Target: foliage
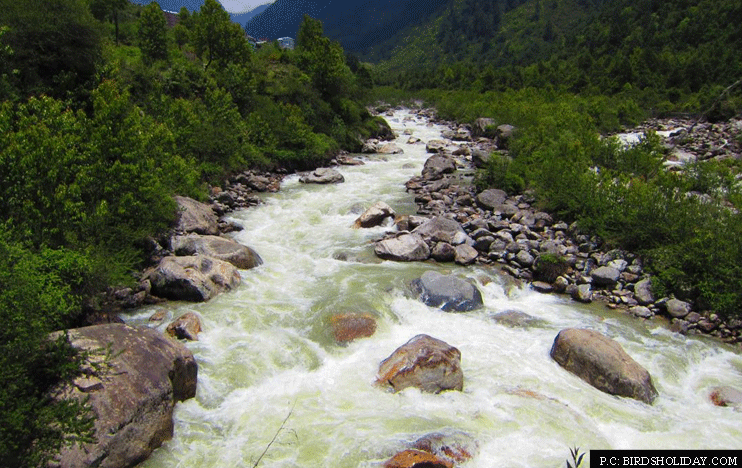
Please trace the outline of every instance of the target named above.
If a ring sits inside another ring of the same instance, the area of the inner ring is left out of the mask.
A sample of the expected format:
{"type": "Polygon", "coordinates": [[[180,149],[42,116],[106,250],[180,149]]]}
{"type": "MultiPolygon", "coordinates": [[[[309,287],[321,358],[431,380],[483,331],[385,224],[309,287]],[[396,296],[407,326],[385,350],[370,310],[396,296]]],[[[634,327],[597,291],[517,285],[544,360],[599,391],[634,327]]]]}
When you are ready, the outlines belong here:
{"type": "Polygon", "coordinates": [[[216,0],[207,0],[198,12],[193,14],[194,32],[194,44],[196,52],[199,56],[206,58],[205,68],[207,68],[214,62],[220,67],[233,62],[238,63],[248,59],[250,54],[250,48],[241,27],[235,23],[231,23],[229,15],[216,0]]]}
{"type": "Polygon", "coordinates": [[[565,259],[556,254],[548,253],[542,253],[537,260],[534,269],[534,277],[538,280],[549,283],[553,283],[558,277],[563,275],[568,271],[569,266],[565,259]]]}
{"type": "Polygon", "coordinates": [[[139,46],[142,52],[143,57],[150,61],[159,60],[166,60],[168,56],[167,49],[166,26],[166,21],[164,15],[157,2],[153,2],[143,8],[139,21],[139,46]]]}
{"type": "Polygon", "coordinates": [[[73,318],[79,315],[82,296],[91,269],[88,258],[66,249],[43,249],[37,253],[12,240],[11,236],[4,226],[0,226],[0,318],[4,324],[0,334],[0,440],[0,466],[46,466],[47,459],[64,443],[72,443],[73,439],[85,440],[91,436],[92,422],[80,403],[67,401],[54,402],[50,398],[49,392],[57,382],[74,376],[78,371],[80,360],[63,335],[56,339],[46,338],[51,331],[74,324],[73,318]]]}
{"type": "Polygon", "coordinates": [[[573,448],[570,448],[570,455],[572,458],[572,463],[567,459],[567,468],[579,468],[583,460],[585,453],[580,453],[580,449],[577,447],[573,448]]]}

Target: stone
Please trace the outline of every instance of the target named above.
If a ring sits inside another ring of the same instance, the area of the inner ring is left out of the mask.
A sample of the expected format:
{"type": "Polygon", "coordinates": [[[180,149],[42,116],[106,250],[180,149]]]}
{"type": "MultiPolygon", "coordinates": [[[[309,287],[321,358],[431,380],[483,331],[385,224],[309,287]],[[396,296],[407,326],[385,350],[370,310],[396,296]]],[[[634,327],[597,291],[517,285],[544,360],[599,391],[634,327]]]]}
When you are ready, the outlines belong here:
{"type": "Polygon", "coordinates": [[[485,167],[491,158],[492,157],[490,152],[484,151],[480,149],[474,149],[471,153],[473,165],[477,168],[481,168],[485,167]]]}
{"type": "Polygon", "coordinates": [[[183,256],[205,255],[231,264],[240,269],[251,269],[263,264],[263,260],[256,251],[249,247],[227,238],[216,236],[201,236],[192,234],[187,236],[179,236],[172,239],[172,246],[177,256],[183,256]]]}
{"type": "Polygon", "coordinates": [[[550,353],[551,357],[564,368],[598,389],[609,394],[633,398],[651,405],[658,393],[654,386],[649,372],[631,358],[617,342],[593,330],[571,328],[563,330],[556,337],[550,353]]]}
{"type": "Polygon", "coordinates": [[[601,266],[592,271],[591,275],[593,279],[593,283],[598,286],[613,287],[617,282],[620,276],[620,271],[615,268],[607,266],[601,266]]]}
{"type": "Polygon", "coordinates": [[[155,329],[134,327],[123,324],[106,324],[69,330],[69,341],[73,347],[87,354],[83,366],[84,375],[71,382],[61,384],[53,393],[54,399],[86,399],[94,417],[94,442],[83,442],[64,447],[49,466],[64,468],[71,467],[87,467],[114,468],[135,466],[147,458],[153,451],[173,435],[173,411],[175,403],[194,397],[196,393],[198,367],[191,351],[177,341],[169,339],[155,329]]]}
{"type": "Polygon", "coordinates": [[[176,230],[180,232],[189,233],[194,233],[208,235],[215,235],[219,233],[218,224],[218,218],[214,213],[210,206],[187,197],[176,196],[175,200],[178,205],[179,211],[179,215],[176,230]]]}
{"type": "Polygon", "coordinates": [[[729,407],[742,408],[742,391],[732,387],[726,386],[722,386],[713,388],[709,396],[710,399],[714,405],[722,407],[729,407]]]}
{"type": "Polygon", "coordinates": [[[676,318],[681,319],[686,317],[690,313],[692,308],[690,304],[686,302],[675,299],[670,299],[665,304],[667,312],[672,318],[676,318]]]}
{"type": "Polygon", "coordinates": [[[430,250],[428,246],[421,236],[412,232],[411,234],[403,234],[393,238],[385,239],[377,242],[375,246],[375,254],[380,258],[388,260],[403,261],[422,261],[427,260],[430,256],[430,250]]]}
{"type": "Polygon", "coordinates": [[[533,289],[541,293],[547,293],[545,294],[551,293],[554,291],[554,287],[550,284],[545,282],[539,281],[534,281],[531,285],[533,289]]]}
{"type": "Polygon", "coordinates": [[[422,176],[427,179],[436,179],[441,177],[445,174],[449,174],[456,171],[456,165],[454,160],[452,157],[442,154],[437,154],[427,159],[422,170],[422,176]]]}
{"type": "Polygon", "coordinates": [[[380,364],[377,384],[390,387],[392,391],[397,392],[409,387],[415,387],[425,392],[438,393],[448,390],[463,390],[463,372],[461,368],[461,354],[458,349],[440,340],[426,335],[422,334],[414,337],[396,350],[380,364]]]}
{"type": "Polygon", "coordinates": [[[647,319],[653,317],[654,315],[650,309],[644,306],[637,305],[639,306],[630,307],[629,312],[634,316],[647,319]]]}
{"type": "Polygon", "coordinates": [[[375,333],[377,324],[375,318],[369,314],[349,313],[333,315],[330,320],[334,338],[339,343],[347,343],[355,340],[359,338],[370,337],[375,333]]]}
{"type": "Polygon", "coordinates": [[[522,267],[529,267],[533,265],[535,259],[528,251],[524,250],[520,250],[515,257],[515,261],[522,267]]]}
{"type": "Polygon", "coordinates": [[[508,124],[504,124],[498,126],[496,130],[496,139],[498,147],[504,149],[508,148],[510,140],[511,140],[516,130],[514,126],[508,124]]]}
{"type": "Polygon", "coordinates": [[[405,152],[395,144],[393,143],[387,143],[378,148],[377,152],[380,154],[401,154],[405,152]]]}
{"type": "Polygon", "coordinates": [[[456,243],[457,236],[466,235],[466,233],[461,225],[456,220],[441,216],[428,219],[428,220],[413,230],[412,233],[421,236],[423,239],[436,242],[446,242],[452,244],[456,243]]]}
{"type": "Polygon", "coordinates": [[[492,319],[496,322],[512,328],[525,328],[543,323],[543,321],[524,312],[514,310],[510,310],[497,313],[492,316],[492,319]]]}
{"type": "Polygon", "coordinates": [[[634,295],[639,304],[645,306],[652,304],[655,300],[652,291],[651,278],[646,278],[641,280],[634,285],[634,295]]]}
{"type": "Polygon", "coordinates": [[[386,218],[394,218],[396,215],[395,211],[387,204],[385,202],[379,201],[373,205],[355,220],[353,227],[356,228],[368,228],[381,225],[386,218]]]}
{"type": "Polygon", "coordinates": [[[462,265],[467,265],[471,264],[475,261],[479,254],[479,252],[473,247],[467,244],[463,244],[456,245],[455,250],[455,257],[454,259],[455,263],[462,265]]]}
{"type": "Polygon", "coordinates": [[[222,292],[233,290],[238,287],[241,282],[241,278],[237,269],[232,265],[226,262],[206,256],[194,256],[174,257],[164,257],[158,265],[148,273],[148,278],[152,284],[152,294],[161,297],[173,300],[181,300],[197,302],[207,301],[222,292]]]}
{"type": "Polygon", "coordinates": [[[481,207],[486,209],[493,210],[504,204],[507,199],[507,193],[502,190],[498,189],[487,189],[477,195],[477,201],[481,207]]]}
{"type": "Polygon", "coordinates": [[[433,307],[438,307],[445,311],[463,312],[477,309],[483,307],[483,301],[481,293],[472,283],[451,275],[444,275],[436,271],[428,270],[420,278],[413,281],[411,285],[413,291],[424,304],[433,307]]]}
{"type": "Polygon", "coordinates": [[[455,260],[456,256],[456,249],[450,244],[446,242],[437,242],[433,248],[431,252],[431,258],[438,262],[451,262],[455,260]]]}
{"type": "Polygon", "coordinates": [[[575,300],[582,303],[591,303],[593,299],[591,284],[584,284],[576,285],[572,284],[567,288],[566,292],[575,300]]]}
{"type": "Polygon", "coordinates": [[[452,468],[454,467],[453,463],[444,460],[430,453],[418,450],[407,449],[397,454],[389,460],[382,466],[385,468],[452,468]]]}
{"type": "Polygon", "coordinates": [[[472,458],[478,451],[478,444],[470,435],[459,431],[447,433],[434,433],[426,435],[420,438],[412,444],[412,448],[433,454],[443,460],[456,464],[464,463],[472,458]]]}
{"type": "Polygon", "coordinates": [[[495,131],[497,124],[495,120],[491,118],[477,118],[472,126],[471,134],[473,138],[485,137],[490,138],[494,138],[496,135],[495,131]]]}
{"type": "Polygon", "coordinates": [[[334,169],[330,168],[317,168],[312,172],[301,176],[299,180],[302,183],[329,184],[344,183],[344,178],[341,173],[334,169]]]}
{"type": "Polygon", "coordinates": [[[426,151],[429,153],[440,153],[444,151],[446,144],[443,140],[434,139],[427,142],[426,147],[426,151]]]}
{"type": "Polygon", "coordinates": [[[168,325],[166,332],[171,336],[178,339],[184,339],[190,341],[198,341],[198,335],[202,330],[202,324],[198,315],[192,312],[187,312],[168,325]]]}

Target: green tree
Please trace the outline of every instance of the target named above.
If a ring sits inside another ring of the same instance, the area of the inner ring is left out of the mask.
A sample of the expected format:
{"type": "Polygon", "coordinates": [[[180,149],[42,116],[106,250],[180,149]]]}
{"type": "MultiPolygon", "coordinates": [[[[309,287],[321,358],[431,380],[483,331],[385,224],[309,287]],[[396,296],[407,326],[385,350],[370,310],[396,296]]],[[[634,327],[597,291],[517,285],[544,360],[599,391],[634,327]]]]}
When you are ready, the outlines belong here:
{"type": "Polygon", "coordinates": [[[206,0],[199,11],[194,17],[194,45],[198,56],[206,58],[206,69],[214,62],[220,67],[232,62],[240,63],[250,59],[250,49],[241,26],[232,22],[229,15],[216,0],[206,0]]]}
{"type": "Polygon", "coordinates": [[[320,93],[323,99],[330,100],[335,97],[348,93],[352,84],[353,76],[345,61],[343,50],[338,43],[332,41],[323,35],[322,22],[305,15],[297,34],[297,51],[299,55],[299,65],[312,79],[314,85],[320,93]]]}
{"type": "Polygon", "coordinates": [[[90,7],[91,11],[96,18],[101,21],[108,20],[114,24],[115,28],[115,39],[117,46],[119,43],[119,15],[122,10],[128,6],[128,0],[90,0],[90,7]]]}
{"type": "Polygon", "coordinates": [[[20,94],[25,96],[43,93],[65,98],[95,77],[96,67],[99,62],[101,54],[100,29],[83,0],[0,0],[0,11],[2,11],[2,24],[9,27],[3,38],[3,42],[12,49],[13,53],[8,59],[7,67],[18,71],[12,79],[20,94]]]}
{"type": "Polygon", "coordinates": [[[166,60],[168,56],[166,27],[167,25],[163,12],[157,2],[152,2],[145,7],[142,11],[139,20],[139,46],[145,59],[150,61],[161,60],[166,60]]]}

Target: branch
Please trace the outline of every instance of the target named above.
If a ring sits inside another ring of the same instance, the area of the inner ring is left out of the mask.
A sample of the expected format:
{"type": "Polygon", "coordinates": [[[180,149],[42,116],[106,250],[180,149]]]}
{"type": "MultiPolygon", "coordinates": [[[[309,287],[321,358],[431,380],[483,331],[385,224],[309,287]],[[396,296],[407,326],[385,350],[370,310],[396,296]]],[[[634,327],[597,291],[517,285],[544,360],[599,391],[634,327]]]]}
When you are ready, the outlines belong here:
{"type": "Polygon", "coordinates": [[[296,405],[296,399],[293,404],[291,409],[286,417],[283,421],[271,440],[255,463],[252,468],[257,468],[260,462],[270,448],[273,444],[282,430],[283,430],[286,423],[291,416],[296,405]]]}

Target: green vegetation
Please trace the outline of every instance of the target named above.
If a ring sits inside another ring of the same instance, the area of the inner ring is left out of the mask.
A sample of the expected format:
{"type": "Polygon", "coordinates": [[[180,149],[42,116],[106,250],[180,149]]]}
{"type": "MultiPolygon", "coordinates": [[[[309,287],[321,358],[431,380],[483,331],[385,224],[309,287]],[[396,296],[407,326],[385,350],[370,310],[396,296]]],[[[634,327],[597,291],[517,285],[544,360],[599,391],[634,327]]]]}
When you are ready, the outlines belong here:
{"type": "Polygon", "coordinates": [[[220,184],[232,173],[249,168],[288,169],[311,168],[326,162],[340,149],[354,150],[379,127],[360,101],[370,80],[366,66],[353,64],[361,79],[347,66],[342,49],[324,37],[321,24],[307,17],[296,51],[282,50],[274,44],[253,52],[242,31],[215,0],[207,0],[199,12],[181,11],[178,26],[170,30],[157,3],[141,6],[122,0],[0,0],[3,13],[0,29],[0,171],[0,318],[5,325],[0,341],[0,466],[39,466],[64,443],[89,437],[90,422],[80,405],[53,401],[49,394],[55,384],[76,374],[80,359],[63,339],[48,340],[49,333],[85,323],[84,309],[98,307],[94,299],[110,285],[133,284],[134,272],[147,262],[147,239],[164,233],[175,219],[174,193],[205,199],[208,184],[220,184]]]}

